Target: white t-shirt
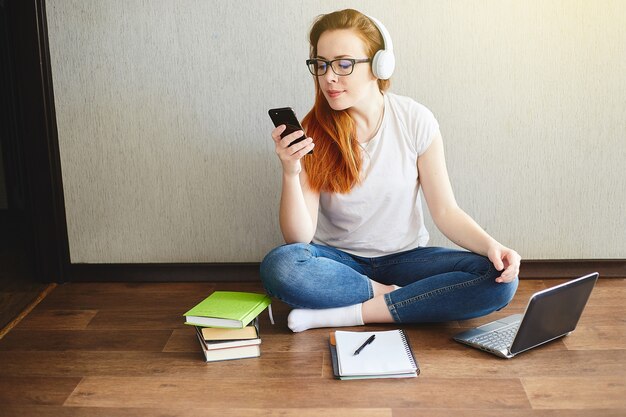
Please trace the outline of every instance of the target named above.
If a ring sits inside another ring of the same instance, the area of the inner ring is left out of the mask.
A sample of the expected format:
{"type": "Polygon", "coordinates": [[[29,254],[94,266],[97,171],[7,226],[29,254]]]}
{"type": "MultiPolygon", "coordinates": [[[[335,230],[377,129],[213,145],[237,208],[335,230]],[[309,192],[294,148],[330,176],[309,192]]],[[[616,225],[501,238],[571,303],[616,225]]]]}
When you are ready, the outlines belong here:
{"type": "Polygon", "coordinates": [[[411,98],[384,93],[384,117],[377,134],[368,142],[362,145],[363,162],[360,182],[347,194],[321,192],[318,222],[313,242],[334,247],[352,254],[365,257],[376,257],[409,250],[427,244],[429,235],[424,225],[419,189],[417,158],[426,151],[439,131],[439,125],[431,111],[411,98]]]}

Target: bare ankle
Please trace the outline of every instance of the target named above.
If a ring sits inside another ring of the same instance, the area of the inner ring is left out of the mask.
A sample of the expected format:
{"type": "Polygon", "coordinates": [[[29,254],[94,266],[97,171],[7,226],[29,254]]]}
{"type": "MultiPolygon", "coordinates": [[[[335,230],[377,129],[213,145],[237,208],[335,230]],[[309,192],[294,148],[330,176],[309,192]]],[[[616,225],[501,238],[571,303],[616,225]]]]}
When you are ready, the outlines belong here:
{"type": "Polygon", "coordinates": [[[361,311],[361,316],[364,323],[393,323],[394,320],[385,302],[384,297],[380,296],[369,300],[363,303],[361,311]]]}
{"type": "Polygon", "coordinates": [[[372,284],[373,294],[374,297],[378,297],[377,296],[386,294],[395,290],[397,288],[393,285],[385,285],[372,280],[370,280],[372,284]]]}

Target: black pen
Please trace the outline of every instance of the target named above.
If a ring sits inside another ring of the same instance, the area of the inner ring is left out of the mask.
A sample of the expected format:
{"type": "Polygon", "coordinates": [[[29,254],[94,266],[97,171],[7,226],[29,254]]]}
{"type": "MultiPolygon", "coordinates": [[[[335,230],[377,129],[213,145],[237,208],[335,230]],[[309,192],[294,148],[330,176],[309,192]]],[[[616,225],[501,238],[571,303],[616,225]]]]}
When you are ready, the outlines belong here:
{"type": "Polygon", "coordinates": [[[358,355],[362,349],[363,349],[369,344],[374,341],[375,337],[375,335],[372,335],[355,351],[353,355],[358,355]]]}

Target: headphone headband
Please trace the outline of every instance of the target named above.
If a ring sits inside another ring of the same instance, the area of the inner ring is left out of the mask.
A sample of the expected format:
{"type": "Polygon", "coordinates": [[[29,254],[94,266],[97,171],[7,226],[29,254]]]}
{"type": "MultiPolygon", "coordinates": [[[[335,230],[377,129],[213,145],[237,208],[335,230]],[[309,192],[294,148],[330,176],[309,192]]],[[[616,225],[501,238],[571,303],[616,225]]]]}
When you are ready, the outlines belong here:
{"type": "Polygon", "coordinates": [[[390,78],[395,68],[395,57],[393,51],[393,44],[389,33],[384,25],[377,19],[370,16],[367,16],[377,28],[381,35],[384,42],[383,49],[377,51],[372,60],[372,71],[375,77],[382,80],[385,80],[390,78]]]}
{"type": "Polygon", "coordinates": [[[368,18],[372,21],[379,31],[383,39],[384,46],[384,50],[393,52],[393,45],[391,37],[388,31],[381,21],[371,16],[367,15],[368,18]]]}

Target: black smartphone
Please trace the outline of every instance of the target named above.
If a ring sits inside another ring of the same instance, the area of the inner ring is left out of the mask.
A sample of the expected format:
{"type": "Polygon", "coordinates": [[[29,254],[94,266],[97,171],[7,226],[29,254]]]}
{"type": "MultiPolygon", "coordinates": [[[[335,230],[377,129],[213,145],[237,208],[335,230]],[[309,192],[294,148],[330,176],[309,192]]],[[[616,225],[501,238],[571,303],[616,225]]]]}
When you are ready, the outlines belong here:
{"type": "MultiPolygon", "coordinates": [[[[300,130],[304,131],[299,122],[294,111],[291,107],[286,107],[282,108],[275,108],[268,111],[269,115],[273,122],[276,128],[277,127],[284,124],[287,127],[281,135],[281,139],[282,138],[296,131],[300,130]]],[[[305,139],[307,135],[303,135],[291,142],[289,146],[291,146],[305,139]]],[[[312,149],[309,153],[313,153],[312,149]]]]}

